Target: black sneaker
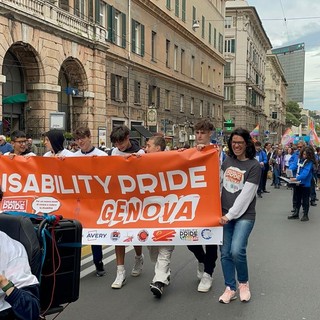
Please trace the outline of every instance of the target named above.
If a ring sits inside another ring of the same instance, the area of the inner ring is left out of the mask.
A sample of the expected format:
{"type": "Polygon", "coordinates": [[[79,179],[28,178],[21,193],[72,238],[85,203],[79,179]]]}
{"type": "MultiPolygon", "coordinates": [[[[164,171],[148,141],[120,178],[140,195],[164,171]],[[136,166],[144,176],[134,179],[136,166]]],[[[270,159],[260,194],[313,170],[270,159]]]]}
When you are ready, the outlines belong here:
{"type": "Polygon", "coordinates": [[[164,284],[161,282],[154,282],[156,283],[151,283],[150,286],[151,291],[157,298],[161,298],[161,297],[163,293],[164,284]]]}
{"type": "Polygon", "coordinates": [[[101,277],[105,275],[106,273],[105,269],[104,268],[103,262],[101,260],[99,263],[95,264],[96,268],[96,275],[97,277],[101,277]]]}

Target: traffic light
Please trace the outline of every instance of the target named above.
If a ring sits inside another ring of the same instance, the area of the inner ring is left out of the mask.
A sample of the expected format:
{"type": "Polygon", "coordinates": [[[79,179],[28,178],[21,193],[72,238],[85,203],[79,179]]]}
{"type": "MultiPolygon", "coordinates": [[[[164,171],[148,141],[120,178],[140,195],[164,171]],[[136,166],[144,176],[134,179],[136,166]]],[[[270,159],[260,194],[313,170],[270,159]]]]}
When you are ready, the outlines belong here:
{"type": "Polygon", "coordinates": [[[232,131],[232,128],[234,128],[235,124],[233,123],[231,119],[229,121],[228,119],[225,123],[224,121],[224,126],[226,129],[226,131],[232,131]]]}

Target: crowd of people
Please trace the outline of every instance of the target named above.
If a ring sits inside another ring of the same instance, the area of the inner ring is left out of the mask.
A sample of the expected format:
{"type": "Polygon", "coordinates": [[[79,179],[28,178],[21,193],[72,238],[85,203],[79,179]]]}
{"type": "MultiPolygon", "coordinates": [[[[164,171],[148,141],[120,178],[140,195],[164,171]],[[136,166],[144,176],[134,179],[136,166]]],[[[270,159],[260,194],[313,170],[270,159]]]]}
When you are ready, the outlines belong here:
{"type": "MultiPolygon", "coordinates": [[[[306,146],[303,141],[288,146],[274,145],[268,142],[262,147],[261,142],[253,140],[248,130],[241,128],[237,128],[231,134],[225,147],[219,147],[220,166],[222,216],[219,222],[223,228],[223,243],[220,247],[221,264],[225,283],[225,290],[219,298],[219,302],[227,304],[236,299],[238,291],[241,301],[248,302],[251,298],[247,257],[246,251],[249,237],[255,223],[257,198],[262,198],[263,194],[271,192],[266,189],[268,178],[272,178],[272,186],[277,189],[284,184],[282,177],[287,177],[286,187],[292,190],[292,200],[293,210],[288,219],[298,219],[301,207],[304,211],[300,221],[309,221],[309,205],[316,206],[316,192],[319,188],[320,172],[319,167],[320,147],[315,149],[311,146],[306,146]],[[237,180],[229,178],[237,176],[237,180]]],[[[129,128],[124,125],[111,130],[110,139],[114,148],[108,149],[102,144],[99,149],[93,145],[91,133],[88,127],[78,127],[73,134],[74,141],[65,149],[63,132],[56,130],[50,130],[44,136],[44,141],[47,151],[43,156],[47,157],[134,156],[140,157],[147,153],[162,152],[166,150],[166,141],[162,134],[155,135],[148,140],[146,145],[143,149],[136,140],[130,138],[129,128]]],[[[214,271],[218,257],[219,246],[212,244],[204,246],[196,245],[187,247],[193,253],[197,261],[196,275],[199,280],[198,292],[208,292],[212,286],[214,271]]],[[[174,249],[173,245],[148,248],[151,259],[155,264],[155,274],[150,284],[150,290],[158,299],[162,296],[164,289],[170,282],[170,261],[174,249]]],[[[11,157],[18,156],[37,156],[37,151],[22,131],[14,131],[11,136],[11,144],[7,143],[4,136],[0,136],[0,153],[11,157]]],[[[211,143],[211,138],[214,128],[210,121],[204,119],[195,124],[196,147],[199,152],[211,143]]],[[[110,285],[114,289],[120,289],[126,283],[125,256],[125,246],[115,246],[117,270],[115,281],[110,285]]],[[[93,261],[96,268],[96,275],[100,277],[106,274],[103,262],[102,246],[92,246],[93,261]]],[[[141,246],[134,246],[135,254],[131,276],[137,277],[141,274],[144,262],[144,257],[141,246]]],[[[8,286],[11,280],[0,276],[0,288],[8,289],[4,293],[8,296],[13,291],[8,286]]],[[[9,306],[3,302],[11,300],[0,293],[0,313],[9,306]]],[[[26,285],[34,285],[36,281],[26,285]]]]}

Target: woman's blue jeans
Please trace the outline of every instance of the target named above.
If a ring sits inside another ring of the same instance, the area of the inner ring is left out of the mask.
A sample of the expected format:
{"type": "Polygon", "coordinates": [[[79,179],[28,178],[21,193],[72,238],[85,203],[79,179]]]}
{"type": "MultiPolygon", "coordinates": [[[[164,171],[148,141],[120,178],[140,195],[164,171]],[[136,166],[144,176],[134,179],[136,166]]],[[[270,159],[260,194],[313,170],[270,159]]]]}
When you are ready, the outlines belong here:
{"type": "Polygon", "coordinates": [[[221,254],[221,263],[225,281],[225,285],[230,287],[232,290],[236,290],[236,278],[235,271],[237,274],[238,282],[242,283],[246,283],[249,278],[248,274],[248,270],[246,250],[249,236],[253,228],[255,221],[253,220],[239,219],[234,220],[230,220],[227,224],[223,226],[223,244],[220,248],[221,254]]]}

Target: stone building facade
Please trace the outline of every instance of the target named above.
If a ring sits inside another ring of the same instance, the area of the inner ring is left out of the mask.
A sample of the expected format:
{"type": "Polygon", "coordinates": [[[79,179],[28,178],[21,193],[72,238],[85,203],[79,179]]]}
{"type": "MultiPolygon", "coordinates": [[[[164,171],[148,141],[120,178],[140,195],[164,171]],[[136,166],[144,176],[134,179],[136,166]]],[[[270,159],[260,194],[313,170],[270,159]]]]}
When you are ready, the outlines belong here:
{"type": "Polygon", "coordinates": [[[172,138],[172,144],[193,143],[193,123],[207,116],[218,127],[222,127],[223,117],[223,43],[225,0],[219,0],[191,1],[128,0],[124,1],[38,0],[2,0],[0,4],[0,63],[3,67],[0,74],[0,106],[1,130],[8,135],[14,130],[21,129],[36,140],[51,127],[60,126],[60,116],[65,114],[65,130],[71,132],[79,125],[88,126],[92,131],[95,145],[99,143],[109,135],[113,127],[123,123],[130,127],[141,126],[155,132],[162,132],[172,138]]]}
{"type": "Polygon", "coordinates": [[[225,36],[225,57],[226,61],[225,74],[225,92],[224,114],[225,118],[233,121],[236,127],[239,126],[246,128],[251,132],[259,123],[260,131],[260,135],[258,139],[263,140],[267,125],[267,116],[264,111],[266,53],[272,47],[263,27],[261,21],[255,8],[248,5],[247,1],[244,0],[226,1],[225,36]]]}
{"type": "Polygon", "coordinates": [[[287,87],[288,85],[284,75],[284,71],[281,65],[277,56],[268,52],[266,63],[266,70],[265,95],[266,93],[264,108],[265,113],[267,116],[267,124],[268,140],[274,143],[278,143],[281,139],[282,135],[286,128],[286,115],[287,93],[287,87]]]}

